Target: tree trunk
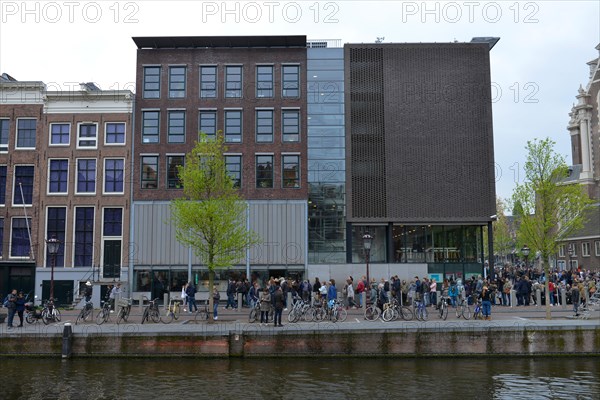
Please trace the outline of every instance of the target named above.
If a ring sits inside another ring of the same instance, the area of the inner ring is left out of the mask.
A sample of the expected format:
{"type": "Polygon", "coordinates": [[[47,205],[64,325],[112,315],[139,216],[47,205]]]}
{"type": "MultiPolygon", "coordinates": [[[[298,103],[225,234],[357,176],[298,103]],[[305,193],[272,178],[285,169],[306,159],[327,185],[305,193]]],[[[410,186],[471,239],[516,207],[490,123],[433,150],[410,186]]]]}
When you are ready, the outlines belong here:
{"type": "Polygon", "coordinates": [[[214,321],[214,317],[211,317],[210,314],[213,313],[214,307],[213,293],[214,279],[214,271],[213,269],[209,267],[209,273],[208,292],[209,316],[208,321],[214,321]]]}
{"type": "Polygon", "coordinates": [[[549,270],[550,262],[549,258],[546,258],[546,262],[544,262],[545,257],[540,257],[543,264],[543,269],[545,277],[544,283],[545,299],[545,309],[546,313],[545,318],[548,320],[552,319],[551,314],[550,301],[549,296],[551,295],[549,292],[549,286],[550,272],[549,270]]]}

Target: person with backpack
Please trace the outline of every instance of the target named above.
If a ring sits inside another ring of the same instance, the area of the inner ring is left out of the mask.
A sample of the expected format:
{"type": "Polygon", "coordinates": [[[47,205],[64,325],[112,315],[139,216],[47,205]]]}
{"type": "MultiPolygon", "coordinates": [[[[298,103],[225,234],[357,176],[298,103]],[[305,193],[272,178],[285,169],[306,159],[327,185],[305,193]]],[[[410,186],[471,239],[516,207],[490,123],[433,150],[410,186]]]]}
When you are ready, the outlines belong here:
{"type": "Polygon", "coordinates": [[[191,313],[198,310],[196,303],[196,297],[195,299],[196,292],[196,288],[190,280],[187,285],[185,293],[186,294],[186,298],[188,305],[188,312],[191,313]]]}

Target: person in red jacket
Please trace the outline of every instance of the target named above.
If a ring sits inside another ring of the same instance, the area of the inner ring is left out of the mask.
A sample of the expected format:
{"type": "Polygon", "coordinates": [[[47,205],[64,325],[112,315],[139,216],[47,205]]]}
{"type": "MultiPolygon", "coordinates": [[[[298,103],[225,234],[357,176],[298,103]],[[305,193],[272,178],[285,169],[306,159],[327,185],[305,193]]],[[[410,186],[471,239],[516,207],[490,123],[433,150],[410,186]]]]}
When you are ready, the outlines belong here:
{"type": "Polygon", "coordinates": [[[365,291],[365,283],[366,277],[363,276],[359,281],[356,288],[356,292],[358,301],[358,308],[362,307],[363,301],[363,294],[365,291]]]}

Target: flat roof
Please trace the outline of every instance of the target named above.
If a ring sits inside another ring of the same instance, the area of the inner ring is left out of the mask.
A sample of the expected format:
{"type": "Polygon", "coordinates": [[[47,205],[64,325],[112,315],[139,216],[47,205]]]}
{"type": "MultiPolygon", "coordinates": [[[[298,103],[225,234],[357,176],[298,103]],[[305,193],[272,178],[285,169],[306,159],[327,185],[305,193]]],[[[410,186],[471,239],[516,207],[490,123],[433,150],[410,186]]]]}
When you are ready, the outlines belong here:
{"type": "Polygon", "coordinates": [[[225,48],[271,47],[306,47],[306,36],[301,35],[293,36],[284,36],[189,36],[167,37],[131,37],[139,49],[150,48],[150,49],[167,48],[212,48],[216,47],[225,48]]]}

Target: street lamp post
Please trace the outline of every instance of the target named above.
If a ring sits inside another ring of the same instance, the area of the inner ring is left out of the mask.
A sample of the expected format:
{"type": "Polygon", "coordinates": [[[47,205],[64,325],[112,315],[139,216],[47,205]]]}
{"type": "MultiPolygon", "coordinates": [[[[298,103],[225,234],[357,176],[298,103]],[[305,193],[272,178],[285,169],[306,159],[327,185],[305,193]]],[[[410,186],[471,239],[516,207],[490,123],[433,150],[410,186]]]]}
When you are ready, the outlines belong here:
{"type": "Polygon", "coordinates": [[[56,256],[58,252],[60,244],[60,240],[58,240],[54,234],[51,238],[46,240],[48,251],[52,258],[51,263],[51,267],[50,290],[50,301],[53,302],[54,300],[54,270],[56,262],[56,256]]]}
{"type": "Polygon", "coordinates": [[[569,244],[568,248],[569,262],[569,266],[568,270],[571,271],[572,269],[572,257],[574,252],[573,249],[573,245],[571,244],[569,244]]]}
{"type": "Polygon", "coordinates": [[[530,248],[526,245],[525,244],[521,250],[521,252],[525,258],[525,266],[527,269],[528,265],[528,257],[530,253],[530,248]]]}
{"type": "MultiPolygon", "coordinates": [[[[369,287],[370,283],[369,264],[370,258],[370,253],[372,242],[373,237],[368,233],[365,233],[362,237],[363,241],[363,245],[365,253],[366,265],[366,269],[367,287],[365,288],[368,294],[371,291],[366,289],[370,288],[369,287]]],[[[365,304],[366,306],[366,301],[365,304]]]]}

